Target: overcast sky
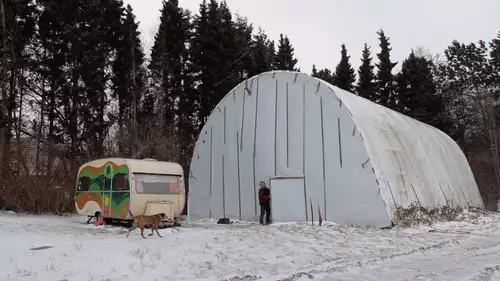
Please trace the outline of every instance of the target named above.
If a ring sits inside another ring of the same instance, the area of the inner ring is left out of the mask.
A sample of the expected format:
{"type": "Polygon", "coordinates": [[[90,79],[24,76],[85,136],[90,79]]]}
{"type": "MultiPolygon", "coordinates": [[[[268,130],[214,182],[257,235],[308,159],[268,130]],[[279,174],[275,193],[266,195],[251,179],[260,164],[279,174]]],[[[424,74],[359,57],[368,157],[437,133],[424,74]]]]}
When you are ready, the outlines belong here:
{"type": "MultiPolygon", "coordinates": [[[[500,30],[500,0],[344,0],[226,0],[232,12],[245,16],[256,26],[261,26],[273,40],[278,40],[280,32],[288,35],[295,49],[295,54],[299,61],[298,65],[303,72],[310,73],[313,63],[318,67],[334,69],[340,58],[340,45],[345,43],[353,66],[358,67],[363,46],[365,42],[371,47],[373,56],[379,52],[377,30],[382,28],[389,37],[393,49],[391,54],[393,61],[402,61],[408,54],[412,48],[423,47],[434,53],[442,53],[448,44],[455,39],[465,43],[481,40],[490,41],[500,30]]],[[[144,46],[148,55],[159,20],[159,11],[162,5],[162,0],[124,0],[124,4],[131,4],[139,24],[144,46]]],[[[183,7],[197,14],[201,0],[179,0],[183,7]]]]}

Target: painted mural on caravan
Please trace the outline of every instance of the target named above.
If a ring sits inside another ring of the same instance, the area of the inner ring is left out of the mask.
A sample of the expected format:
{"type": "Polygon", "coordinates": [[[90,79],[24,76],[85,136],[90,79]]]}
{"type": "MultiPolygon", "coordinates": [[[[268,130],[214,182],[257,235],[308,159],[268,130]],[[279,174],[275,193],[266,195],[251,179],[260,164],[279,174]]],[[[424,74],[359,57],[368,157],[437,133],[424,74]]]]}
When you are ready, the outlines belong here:
{"type": "Polygon", "coordinates": [[[125,161],[116,160],[118,161],[108,161],[101,165],[96,164],[84,166],[79,173],[77,181],[75,204],[78,213],[84,213],[88,215],[92,215],[97,211],[101,212],[104,217],[108,217],[124,219],[127,217],[130,200],[130,171],[125,161]]]}

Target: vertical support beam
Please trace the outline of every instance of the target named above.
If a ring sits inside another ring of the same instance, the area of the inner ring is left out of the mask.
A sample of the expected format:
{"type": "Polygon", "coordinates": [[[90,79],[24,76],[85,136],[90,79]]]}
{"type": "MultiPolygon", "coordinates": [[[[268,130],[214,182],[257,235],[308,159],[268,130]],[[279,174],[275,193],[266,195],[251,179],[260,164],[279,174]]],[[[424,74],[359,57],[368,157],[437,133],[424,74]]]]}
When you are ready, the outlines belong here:
{"type": "Polygon", "coordinates": [[[462,186],[459,186],[458,189],[460,190],[465,201],[465,203],[466,201],[468,205],[469,204],[469,200],[467,200],[467,198],[464,191],[463,192],[462,186]]]}
{"type": "Polygon", "coordinates": [[[277,107],[278,99],[278,81],[276,78],[275,87],[275,102],[274,127],[274,175],[277,175],[277,115],[278,105],[277,107]]]}
{"type": "Polygon", "coordinates": [[[413,183],[410,183],[411,186],[416,199],[418,204],[419,204],[419,208],[422,208],[422,206],[420,202],[417,194],[413,185],[413,183]]]}
{"type": "Polygon", "coordinates": [[[320,106],[321,126],[321,135],[322,155],[322,167],[323,179],[324,207],[324,215],[326,221],[327,219],[327,202],[326,181],[325,160],[325,156],[324,135],[324,125],[323,104],[323,99],[321,95],[320,97],[320,106]]]}
{"type": "Polygon", "coordinates": [[[240,143],[239,145],[241,152],[243,148],[243,139],[244,127],[245,109],[246,98],[247,94],[245,93],[246,89],[246,86],[243,91],[243,101],[242,110],[241,127],[240,143]]]}
{"type": "Polygon", "coordinates": [[[255,161],[256,155],[256,147],[257,127],[258,121],[257,119],[258,115],[258,111],[259,91],[259,80],[257,77],[256,93],[255,110],[254,125],[254,129],[253,150],[253,175],[254,183],[252,186],[254,197],[255,216],[257,216],[257,199],[256,180],[257,182],[256,175],[255,167],[256,165],[255,161]]]}
{"type": "Polygon", "coordinates": [[[388,181],[386,182],[390,192],[396,211],[397,214],[400,222],[402,221],[402,219],[401,214],[400,214],[398,205],[396,203],[394,195],[392,191],[392,189],[390,184],[388,181]]]}
{"type": "Polygon", "coordinates": [[[224,117],[223,128],[223,136],[224,144],[226,144],[226,105],[224,105],[224,109],[223,113],[224,117]]]}
{"type": "MultiPolygon", "coordinates": [[[[303,148],[302,146],[303,152],[302,150],[303,156],[302,163],[304,183],[304,199],[306,214],[306,221],[308,221],[307,204],[307,187],[306,174],[305,163],[306,165],[305,156],[305,150],[306,146],[305,141],[306,130],[305,132],[306,126],[305,127],[306,122],[305,118],[306,114],[305,99],[306,86],[307,85],[303,84],[302,97],[302,110],[303,108],[302,120],[303,124],[302,125],[302,142],[303,148]]],[[[311,214],[312,216],[312,211],[311,214]]]]}
{"type": "Polygon", "coordinates": [[[337,118],[337,123],[338,135],[339,153],[339,158],[340,166],[342,169],[343,164],[342,153],[342,146],[341,135],[340,122],[340,118],[337,118]]]}
{"type": "Polygon", "coordinates": [[[225,206],[226,205],[225,198],[225,170],[224,153],[222,156],[222,187],[223,195],[222,193],[223,201],[223,215],[224,219],[226,217],[225,206]]]}
{"type": "Polygon", "coordinates": [[[241,213],[241,191],[240,172],[240,151],[238,148],[239,138],[239,133],[237,130],[236,134],[237,140],[236,148],[237,152],[237,172],[238,190],[238,197],[239,215],[239,220],[243,219],[242,218],[241,213]]]}
{"type": "Polygon", "coordinates": [[[446,194],[445,194],[443,189],[442,188],[441,184],[440,183],[438,184],[441,192],[445,200],[446,204],[447,207],[451,207],[450,203],[446,196],[446,194]]]}
{"type": "Polygon", "coordinates": [[[286,151],[287,149],[286,154],[287,168],[290,167],[290,159],[289,138],[289,127],[290,129],[289,122],[289,92],[288,87],[289,85],[287,81],[286,83],[286,151]]]}
{"type": "Polygon", "coordinates": [[[469,199],[468,202],[467,200],[469,206],[472,206],[473,204],[471,196],[470,198],[470,193],[466,186],[462,185],[461,184],[460,189],[464,190],[462,189],[465,189],[465,193],[466,193],[469,199]]]}
{"type": "Polygon", "coordinates": [[[213,157],[212,159],[213,151],[213,126],[211,126],[210,129],[210,156],[209,175],[209,199],[210,209],[209,218],[212,218],[212,207],[211,203],[212,199],[212,192],[213,184],[212,179],[212,175],[213,157]]]}
{"type": "Polygon", "coordinates": [[[448,189],[449,190],[452,202],[452,205],[458,205],[458,204],[454,197],[453,192],[450,187],[448,183],[447,185],[448,189]]]}

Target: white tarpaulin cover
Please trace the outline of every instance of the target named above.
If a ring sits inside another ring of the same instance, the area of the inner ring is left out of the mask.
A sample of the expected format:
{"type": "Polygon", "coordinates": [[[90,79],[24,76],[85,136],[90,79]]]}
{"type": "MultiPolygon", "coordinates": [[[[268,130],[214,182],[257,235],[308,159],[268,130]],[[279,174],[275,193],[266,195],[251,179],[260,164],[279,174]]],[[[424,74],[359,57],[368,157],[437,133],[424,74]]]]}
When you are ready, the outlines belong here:
{"type": "MultiPolygon", "coordinates": [[[[317,218],[318,208],[324,220],[359,225],[387,226],[397,219],[397,207],[407,208],[412,205],[433,208],[447,205],[451,207],[483,206],[478,188],[464,154],[453,140],[437,129],[333,86],[326,82],[303,73],[283,71],[272,71],[255,76],[236,86],[217,106],[204,126],[196,143],[190,169],[189,214],[194,217],[207,218],[231,217],[246,220],[255,220],[259,213],[257,193],[259,181],[265,181],[269,186],[271,178],[304,177],[304,194],[291,193],[295,201],[305,202],[299,208],[306,208],[306,219],[317,218]]],[[[282,196],[271,200],[286,200],[282,196]]]]}

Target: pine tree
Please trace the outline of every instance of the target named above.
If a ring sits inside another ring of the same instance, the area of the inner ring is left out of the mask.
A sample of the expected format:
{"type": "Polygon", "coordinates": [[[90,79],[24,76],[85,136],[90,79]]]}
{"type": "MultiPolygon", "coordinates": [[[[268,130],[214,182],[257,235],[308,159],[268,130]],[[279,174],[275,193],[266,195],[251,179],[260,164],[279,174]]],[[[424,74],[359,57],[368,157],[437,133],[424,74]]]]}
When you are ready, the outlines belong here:
{"type": "Polygon", "coordinates": [[[109,101],[107,97],[108,85],[111,79],[110,69],[118,41],[123,9],[121,1],[111,0],[92,2],[70,0],[66,1],[53,0],[40,2],[42,14],[38,23],[41,44],[44,48],[40,53],[40,60],[49,63],[47,69],[40,69],[41,74],[50,87],[49,93],[42,94],[47,97],[46,102],[49,131],[49,140],[63,144],[65,153],[71,160],[71,168],[76,168],[78,164],[78,159],[84,155],[91,157],[100,157],[104,152],[104,141],[112,120],[106,120],[106,111],[109,101]]]}
{"type": "Polygon", "coordinates": [[[289,39],[286,35],[280,34],[280,38],[278,44],[278,49],[275,60],[274,65],[274,70],[282,70],[299,71],[301,70],[295,67],[298,61],[294,56],[294,49],[289,39]]]}
{"type": "Polygon", "coordinates": [[[335,84],[335,73],[333,73],[330,69],[324,68],[326,69],[317,70],[315,65],[313,65],[312,74],[312,76],[323,80],[333,85],[335,84]]]}
{"type": "Polygon", "coordinates": [[[198,128],[202,127],[211,112],[223,97],[240,81],[238,71],[233,72],[234,65],[241,61],[246,51],[239,49],[238,41],[240,39],[227,4],[223,2],[219,5],[215,0],[211,0],[208,4],[204,0],[200,5],[199,15],[195,18],[194,25],[194,35],[190,44],[190,56],[194,66],[196,67],[195,71],[194,82],[197,86],[197,93],[199,100],[198,128]]]}
{"type": "Polygon", "coordinates": [[[247,18],[242,16],[236,15],[234,22],[235,41],[238,49],[241,54],[234,63],[234,70],[238,73],[237,78],[238,81],[242,81],[250,77],[250,73],[253,68],[252,52],[253,42],[253,26],[249,23],[247,18]]]}
{"type": "Polygon", "coordinates": [[[311,75],[314,77],[317,77],[318,73],[318,71],[315,64],[314,63],[312,67],[312,71],[311,75]]]}
{"type": "Polygon", "coordinates": [[[199,14],[194,19],[194,33],[189,43],[190,47],[189,52],[190,62],[192,66],[190,70],[193,76],[193,82],[198,85],[196,89],[198,112],[197,128],[201,128],[211,112],[213,102],[211,102],[211,86],[216,83],[213,78],[213,73],[208,66],[216,63],[214,56],[213,54],[207,55],[208,52],[212,53],[217,47],[216,43],[210,39],[213,30],[210,26],[208,16],[208,9],[206,0],[203,0],[199,8],[199,14]]]}
{"type": "Polygon", "coordinates": [[[105,0],[96,2],[87,2],[78,1],[75,33],[79,35],[79,38],[72,38],[71,42],[74,46],[72,62],[72,91],[76,94],[71,101],[72,118],[69,127],[71,138],[72,148],[76,150],[87,151],[86,153],[92,157],[101,157],[104,152],[104,142],[109,128],[112,124],[112,120],[107,120],[106,109],[109,103],[107,92],[108,83],[110,83],[111,76],[108,70],[111,66],[118,41],[120,29],[122,25],[121,19],[124,12],[123,3],[117,0],[105,0]]]}
{"type": "Polygon", "coordinates": [[[126,155],[132,155],[135,150],[137,145],[138,111],[140,102],[143,95],[146,81],[146,75],[144,65],[145,56],[141,46],[140,35],[133,11],[130,5],[128,5],[125,14],[120,31],[118,40],[116,57],[113,62],[112,93],[112,97],[118,100],[118,124],[120,132],[128,132],[132,137],[125,139],[122,138],[118,139],[119,152],[126,155]],[[127,148],[125,152],[125,145],[127,148]]]}
{"type": "Polygon", "coordinates": [[[374,65],[372,65],[372,59],[371,54],[370,47],[365,43],[362,53],[361,64],[358,71],[358,78],[359,76],[358,82],[356,86],[356,93],[360,96],[372,101],[376,101],[376,85],[375,81],[376,77],[374,73],[374,65]]]}
{"type": "Polygon", "coordinates": [[[455,127],[452,136],[466,153],[472,137],[482,119],[481,113],[484,109],[479,105],[489,96],[490,87],[489,82],[491,78],[491,65],[487,58],[487,50],[484,42],[479,41],[479,44],[471,43],[467,45],[454,40],[451,45],[445,50],[445,56],[447,60],[447,64],[440,70],[441,81],[440,90],[445,98],[449,101],[450,108],[449,109],[450,117],[455,127]]]}
{"type": "Polygon", "coordinates": [[[219,56],[220,62],[219,72],[217,73],[218,79],[216,91],[216,101],[217,103],[224,98],[227,93],[240,82],[239,75],[241,71],[239,65],[242,61],[243,57],[248,54],[248,50],[244,48],[250,44],[249,42],[242,42],[240,35],[232,18],[232,14],[225,0],[220,3],[218,10],[218,15],[219,19],[215,22],[219,25],[218,30],[221,46],[221,55],[219,56]]]}
{"type": "Polygon", "coordinates": [[[433,63],[426,58],[418,56],[412,51],[407,59],[403,62],[401,71],[397,76],[399,97],[398,108],[400,112],[411,117],[440,129],[445,129],[443,119],[443,114],[445,111],[445,104],[442,96],[438,95],[432,71],[433,63]]]}
{"type": "Polygon", "coordinates": [[[345,46],[343,43],[341,46],[341,59],[339,63],[336,68],[335,75],[334,84],[338,87],[342,89],[350,92],[354,92],[354,84],[356,79],[354,70],[351,65],[349,61],[350,56],[347,55],[347,51],[345,46]]]}
{"type": "Polygon", "coordinates": [[[188,51],[186,47],[190,34],[190,20],[189,13],[179,6],[179,0],[163,1],[163,6],[161,10],[160,25],[151,50],[151,60],[149,65],[150,79],[150,86],[151,92],[146,96],[143,112],[154,112],[154,105],[157,101],[160,105],[159,109],[165,123],[173,125],[176,117],[179,99],[184,94],[183,84],[185,67],[185,63],[188,57],[188,51]]]}
{"type": "MultiPolygon", "coordinates": [[[[198,107],[199,97],[195,88],[195,79],[192,71],[193,67],[190,61],[190,55],[189,50],[187,50],[182,57],[183,59],[184,67],[181,75],[183,91],[179,97],[179,100],[177,110],[177,123],[178,135],[184,140],[182,144],[181,160],[185,171],[189,172],[189,160],[192,154],[192,149],[194,149],[194,145],[198,132],[196,115],[198,111],[198,107]]],[[[185,15],[189,20],[186,24],[184,31],[185,31],[185,42],[189,42],[192,35],[192,24],[191,19],[192,17],[189,11],[185,10],[185,15]]],[[[190,175],[186,174],[186,178],[190,175]]]]}
{"type": "Polygon", "coordinates": [[[251,57],[253,62],[251,68],[249,72],[250,77],[273,69],[273,62],[275,55],[274,42],[270,40],[263,30],[259,28],[258,33],[254,35],[251,50],[251,57]]]}
{"type": "Polygon", "coordinates": [[[397,65],[397,62],[393,63],[390,58],[390,52],[392,49],[390,46],[389,39],[391,38],[386,37],[382,29],[376,33],[379,35],[380,45],[381,51],[377,55],[379,61],[376,65],[378,69],[377,76],[377,97],[376,101],[382,105],[391,108],[396,108],[397,100],[394,89],[394,77],[392,73],[392,69],[397,65]]]}
{"type": "Polygon", "coordinates": [[[498,95],[500,96],[500,33],[499,31],[497,37],[493,39],[490,43],[490,62],[492,66],[494,72],[493,74],[495,78],[495,82],[497,86],[498,95]]]}

